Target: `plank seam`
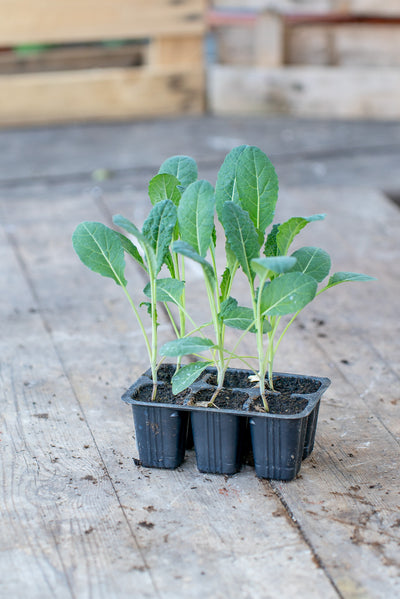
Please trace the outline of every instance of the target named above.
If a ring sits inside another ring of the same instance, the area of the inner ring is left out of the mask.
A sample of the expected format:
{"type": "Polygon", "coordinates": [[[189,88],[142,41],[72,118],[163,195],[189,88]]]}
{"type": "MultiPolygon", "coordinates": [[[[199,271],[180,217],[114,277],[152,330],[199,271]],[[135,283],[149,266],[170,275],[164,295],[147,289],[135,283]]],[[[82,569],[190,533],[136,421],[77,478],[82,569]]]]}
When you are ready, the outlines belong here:
{"type": "Polygon", "coordinates": [[[288,503],[285,499],[278,486],[281,483],[275,483],[272,481],[262,480],[262,484],[266,487],[272,489],[278,499],[281,503],[285,511],[287,517],[291,523],[297,530],[300,536],[311,552],[312,559],[315,563],[324,573],[324,574],[331,584],[339,599],[345,599],[345,598],[340,591],[326,568],[322,559],[317,553],[308,537],[295,516],[288,503]]]}

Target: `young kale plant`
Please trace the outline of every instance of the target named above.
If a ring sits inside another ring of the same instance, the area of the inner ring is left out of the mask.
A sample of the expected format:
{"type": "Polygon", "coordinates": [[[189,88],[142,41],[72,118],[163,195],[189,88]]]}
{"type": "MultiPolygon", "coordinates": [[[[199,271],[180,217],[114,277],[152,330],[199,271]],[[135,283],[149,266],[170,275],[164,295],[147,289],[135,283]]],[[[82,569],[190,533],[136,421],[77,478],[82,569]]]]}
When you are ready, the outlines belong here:
{"type": "Polygon", "coordinates": [[[158,361],[158,343],[157,301],[172,302],[179,305],[184,289],[184,282],[169,278],[157,278],[168,254],[177,220],[177,208],[170,199],[164,199],[155,204],[144,223],[141,231],[129,220],[119,214],[113,218],[114,223],[135,237],[142,250],[143,259],[137,248],[128,237],[98,222],[83,222],[78,225],[73,234],[72,240],[74,249],[81,261],[90,269],[106,277],[112,278],[122,289],[135,315],[143,336],[149,358],[153,383],[152,401],[156,398],[158,361]],[[149,282],[144,291],[151,301],[145,303],[151,319],[151,335],[147,333],[144,321],[127,288],[127,281],[125,277],[125,252],[147,273],[149,282]]]}
{"type": "MultiPolygon", "coordinates": [[[[178,207],[183,193],[186,188],[197,180],[198,173],[197,164],[191,157],[180,155],[168,158],[161,166],[157,175],[150,180],[148,188],[149,197],[153,205],[168,199],[172,201],[174,205],[178,207]]],[[[177,305],[179,320],[179,325],[176,324],[175,319],[169,307],[168,290],[158,294],[157,300],[163,303],[177,338],[185,337],[186,331],[186,319],[192,320],[192,325],[196,326],[186,310],[186,303],[184,282],[185,278],[185,265],[183,257],[180,262],[178,255],[168,249],[165,256],[165,261],[172,279],[168,285],[176,292],[181,288],[181,295],[174,292],[172,302],[177,305]]],[[[177,241],[180,237],[178,224],[176,223],[172,236],[172,242],[177,241]]],[[[176,371],[180,369],[181,356],[177,357],[176,371]]],[[[150,298],[150,284],[143,291],[150,298]]]]}
{"type": "MultiPolygon", "coordinates": [[[[224,202],[237,194],[234,177],[236,169],[236,159],[247,146],[241,146],[228,155],[220,171],[215,192],[211,184],[204,180],[191,183],[184,191],[178,205],[177,239],[173,244],[172,248],[175,253],[193,260],[202,266],[204,282],[211,314],[211,321],[203,324],[181,338],[165,344],[161,349],[161,355],[179,357],[190,353],[196,355],[199,360],[182,368],[172,379],[174,393],[179,392],[194,381],[207,366],[212,365],[217,369],[217,388],[210,402],[211,406],[223,385],[226,371],[233,357],[239,357],[244,360],[244,356],[238,356],[226,347],[225,338],[226,324],[245,330],[255,330],[253,313],[250,308],[236,306],[232,309],[235,300],[229,297],[234,277],[241,263],[227,244],[227,252],[228,262],[221,278],[218,275],[216,259],[216,236],[214,224],[214,216],[216,202],[218,214],[224,202]],[[205,337],[202,330],[211,324],[214,330],[214,340],[205,337]],[[199,354],[207,350],[211,351],[211,359],[204,359],[199,354]],[[197,332],[202,332],[202,337],[192,335],[197,332]]],[[[268,192],[277,196],[277,185],[268,192]]],[[[263,214],[264,220],[262,226],[267,226],[267,220],[263,214]]],[[[274,213],[271,207],[271,219],[274,213]]]]}
{"type": "Polygon", "coordinates": [[[318,286],[329,273],[331,262],[329,255],[322,248],[304,247],[287,256],[289,249],[295,237],[308,223],[324,219],[324,215],[318,214],[308,217],[294,217],[279,225],[274,225],[265,239],[265,233],[268,226],[272,224],[277,199],[278,181],[274,168],[264,153],[256,147],[242,146],[233,150],[227,157],[219,175],[216,191],[218,213],[226,234],[226,247],[228,270],[225,294],[230,290],[235,273],[240,265],[247,278],[250,290],[251,308],[239,306],[237,300],[229,296],[221,304],[220,317],[226,325],[256,334],[258,371],[256,376],[265,410],[269,411],[265,391],[265,384],[273,391],[273,365],[276,352],[286,332],[304,307],[318,295],[336,285],[348,281],[368,281],[374,278],[359,273],[339,272],[332,275],[326,285],[318,291],[318,286]],[[292,315],[281,331],[281,318],[288,315],[292,315]]]}

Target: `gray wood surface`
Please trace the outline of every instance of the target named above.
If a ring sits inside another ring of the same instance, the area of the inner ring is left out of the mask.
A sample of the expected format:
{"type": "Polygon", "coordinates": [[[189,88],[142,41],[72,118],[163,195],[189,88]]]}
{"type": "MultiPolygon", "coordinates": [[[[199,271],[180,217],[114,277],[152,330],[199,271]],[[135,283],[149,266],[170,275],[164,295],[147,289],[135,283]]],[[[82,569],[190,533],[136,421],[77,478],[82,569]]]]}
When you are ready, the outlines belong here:
{"type": "MultiPolygon", "coordinates": [[[[108,221],[110,214],[121,212],[139,224],[147,213],[146,182],[160,160],[156,150],[153,164],[148,146],[148,170],[133,172],[130,187],[119,177],[120,189],[91,189],[76,177],[69,189],[63,181],[43,183],[29,191],[18,164],[4,174],[21,182],[1,190],[0,268],[1,356],[1,448],[0,595],[17,599],[158,597],[162,598],[225,597],[252,599],[333,598],[394,598],[400,595],[399,499],[399,327],[398,320],[400,212],[382,193],[353,181],[352,187],[282,187],[280,217],[326,211],[327,221],[311,224],[300,242],[320,245],[331,252],[335,269],[360,270],[379,277],[379,283],[341,286],[320,297],[292,329],[277,358],[277,369],[329,376],[333,382],[323,399],[314,454],[303,463],[299,478],[290,483],[259,481],[249,466],[233,477],[200,474],[191,451],[177,471],[151,470],[136,466],[132,458],[137,457],[131,412],[119,399],[121,392],[147,367],[140,334],[127,302],[116,285],[84,269],[71,249],[71,234],[77,223],[85,219],[108,221]]],[[[189,125],[200,134],[197,152],[211,142],[207,122],[195,119],[189,125]]],[[[220,158],[219,148],[208,155],[199,175],[214,177],[220,158]]],[[[126,276],[138,297],[145,281],[131,264],[126,276]]],[[[162,320],[160,339],[170,338],[170,327],[162,320]]],[[[188,277],[196,281],[197,271],[188,265],[188,277]]],[[[62,149],[71,157],[75,140],[62,149]]],[[[140,151],[136,148],[131,162],[140,161],[140,151]]],[[[105,134],[101,129],[93,135],[98,139],[105,134]]],[[[168,155],[176,152],[174,139],[168,155]]],[[[34,141],[35,131],[26,136],[34,141]]]]}

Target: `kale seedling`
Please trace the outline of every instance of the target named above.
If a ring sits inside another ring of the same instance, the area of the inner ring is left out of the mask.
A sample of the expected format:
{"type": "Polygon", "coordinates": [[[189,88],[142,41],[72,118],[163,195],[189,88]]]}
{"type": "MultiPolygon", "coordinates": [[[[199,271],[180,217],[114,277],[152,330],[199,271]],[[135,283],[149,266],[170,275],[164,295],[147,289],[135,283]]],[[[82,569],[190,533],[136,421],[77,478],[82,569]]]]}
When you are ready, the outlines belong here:
{"type": "Polygon", "coordinates": [[[167,278],[157,278],[168,254],[177,218],[177,208],[170,199],[165,199],[155,204],[145,222],[141,231],[129,220],[120,215],[113,217],[113,222],[135,237],[144,255],[143,259],[136,246],[124,235],[98,222],[83,222],[79,224],[73,234],[72,240],[74,249],[81,261],[90,269],[106,277],[112,278],[123,290],[135,315],[143,336],[149,358],[153,382],[152,400],[155,400],[157,385],[158,355],[157,315],[156,302],[161,301],[179,304],[185,282],[167,278]],[[149,284],[144,290],[151,300],[146,304],[151,320],[151,335],[148,334],[138,308],[135,304],[127,288],[127,281],[125,277],[125,252],[148,274],[149,284]]]}
{"type": "Polygon", "coordinates": [[[323,249],[312,247],[302,247],[290,256],[286,255],[295,237],[308,223],[324,219],[324,215],[319,214],[308,217],[294,217],[279,225],[274,225],[266,238],[266,229],[272,224],[278,193],[278,181],[274,168],[267,157],[258,147],[240,146],[228,155],[220,172],[216,190],[217,196],[217,209],[226,234],[228,274],[227,279],[231,282],[239,265],[246,276],[249,284],[251,308],[239,306],[237,300],[229,296],[222,304],[220,316],[228,326],[255,333],[257,342],[258,371],[256,376],[265,408],[268,412],[268,405],[265,394],[265,382],[273,391],[273,363],[276,352],[287,330],[304,307],[318,295],[336,285],[348,281],[368,281],[374,278],[359,273],[339,272],[332,275],[326,285],[318,291],[318,285],[329,273],[331,262],[329,255],[323,249]],[[282,316],[292,316],[279,333],[282,316]]]}

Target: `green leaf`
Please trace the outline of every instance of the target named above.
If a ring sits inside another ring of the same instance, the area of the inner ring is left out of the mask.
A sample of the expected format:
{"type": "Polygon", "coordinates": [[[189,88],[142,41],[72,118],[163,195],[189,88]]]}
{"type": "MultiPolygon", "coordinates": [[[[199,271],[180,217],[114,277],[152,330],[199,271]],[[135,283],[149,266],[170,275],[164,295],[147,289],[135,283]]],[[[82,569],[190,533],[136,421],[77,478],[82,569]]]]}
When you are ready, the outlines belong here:
{"type": "MultiPolygon", "coordinates": [[[[165,278],[167,279],[156,279],[156,301],[165,302],[171,302],[177,305],[182,305],[182,294],[185,286],[184,282],[176,279],[165,278]]],[[[149,282],[143,291],[147,297],[151,298],[151,286],[149,282]]]]}
{"type": "Polygon", "coordinates": [[[257,232],[252,221],[248,213],[238,205],[231,201],[229,201],[224,204],[222,211],[222,222],[229,245],[246,275],[251,282],[254,278],[254,274],[250,265],[252,259],[259,256],[259,250],[260,246],[257,232]]]}
{"type": "Polygon", "coordinates": [[[124,229],[129,233],[136,237],[145,253],[146,254],[147,264],[150,270],[154,273],[156,272],[156,257],[153,249],[150,243],[147,239],[137,227],[129,220],[121,215],[118,214],[113,216],[113,222],[118,226],[124,229]]]}
{"type": "MultiPolygon", "coordinates": [[[[226,326],[241,330],[249,330],[249,332],[256,333],[255,320],[253,310],[247,307],[239,306],[237,300],[231,297],[221,303],[221,309],[219,316],[223,321],[226,326]]],[[[263,332],[268,332],[271,328],[267,320],[263,322],[263,332]]]]}
{"type": "Polygon", "coordinates": [[[212,265],[203,257],[198,254],[189,244],[184,241],[177,240],[179,241],[174,242],[172,246],[172,250],[193,260],[198,263],[202,265],[205,275],[212,288],[214,288],[216,281],[214,271],[212,265]]]}
{"type": "Polygon", "coordinates": [[[348,282],[364,282],[369,281],[376,280],[376,278],[361,273],[347,272],[341,272],[343,271],[335,273],[331,276],[325,289],[327,289],[341,283],[348,282]]]}
{"type": "Polygon", "coordinates": [[[270,232],[267,237],[264,249],[264,254],[266,257],[275,256],[279,255],[276,238],[279,228],[279,224],[274,224],[270,232]]]}
{"type": "Polygon", "coordinates": [[[193,183],[188,186],[182,196],[178,209],[179,234],[181,239],[191,245],[200,256],[205,257],[211,242],[212,235],[214,227],[214,209],[215,203],[213,187],[208,181],[201,180],[193,183]]]}
{"type": "Polygon", "coordinates": [[[260,278],[264,277],[268,271],[272,271],[274,273],[280,274],[291,271],[296,263],[296,258],[285,256],[272,256],[268,257],[262,257],[251,260],[251,265],[254,271],[258,274],[260,278]]]}
{"type": "Polygon", "coordinates": [[[151,245],[155,253],[156,261],[156,274],[160,271],[172,240],[173,231],[177,220],[177,210],[172,201],[167,199],[155,204],[143,225],[142,232],[151,245]]]}
{"type": "Polygon", "coordinates": [[[183,366],[179,368],[178,372],[176,372],[172,378],[172,390],[173,394],[177,394],[184,390],[195,381],[199,376],[206,368],[213,363],[209,361],[198,361],[193,363],[183,366]]]}
{"type": "Polygon", "coordinates": [[[329,273],[331,265],[331,260],[329,255],[326,251],[316,247],[303,247],[293,253],[292,256],[297,260],[292,270],[294,272],[300,272],[312,276],[317,282],[321,282],[329,273]]]}
{"type": "Polygon", "coordinates": [[[124,254],[124,249],[119,234],[101,223],[85,221],[79,224],[76,228],[72,237],[72,241],[74,249],[81,261],[90,269],[106,277],[110,277],[119,285],[125,286],[127,282],[124,276],[125,263],[124,254]]]}
{"type": "Polygon", "coordinates": [[[130,255],[147,273],[147,268],[144,263],[143,259],[135,245],[131,241],[131,240],[121,233],[117,232],[120,238],[124,251],[130,255]]]}
{"type": "Polygon", "coordinates": [[[271,282],[265,285],[261,293],[261,310],[264,315],[273,316],[279,316],[294,313],[301,309],[311,301],[315,296],[317,289],[317,281],[311,276],[296,272],[291,272],[278,277],[271,282]]]}
{"type": "Polygon", "coordinates": [[[325,219],[325,214],[316,214],[309,217],[292,217],[287,221],[279,225],[279,229],[276,238],[277,247],[279,255],[286,255],[291,244],[294,238],[308,223],[325,219]]]}
{"type": "Polygon", "coordinates": [[[164,161],[159,170],[159,174],[170,174],[175,176],[183,187],[185,187],[197,180],[198,172],[197,165],[193,158],[182,155],[178,155],[169,158],[165,161],[164,161]]]}
{"type": "Polygon", "coordinates": [[[222,222],[222,209],[225,202],[230,201],[239,202],[239,197],[237,189],[237,183],[236,174],[238,158],[246,147],[246,145],[242,145],[235,148],[230,152],[227,155],[218,173],[215,189],[216,210],[220,221],[222,222]]]}
{"type": "Polygon", "coordinates": [[[198,337],[185,337],[168,342],[161,347],[160,351],[160,355],[163,356],[176,357],[191,354],[197,354],[215,347],[213,341],[209,339],[198,337]]]}
{"type": "MultiPolygon", "coordinates": [[[[149,316],[151,317],[152,313],[152,304],[149,302],[141,302],[139,305],[139,307],[146,307],[146,310],[149,316]]],[[[158,327],[158,322],[157,325],[158,327]]]]}
{"type": "Polygon", "coordinates": [[[179,203],[181,197],[181,193],[178,188],[180,181],[173,175],[165,173],[157,175],[150,180],[148,188],[149,197],[153,205],[166,199],[170,200],[177,206],[179,203]]]}
{"type": "Polygon", "coordinates": [[[229,292],[228,290],[229,290],[231,279],[231,272],[230,270],[227,266],[224,271],[221,279],[220,290],[220,301],[222,302],[226,299],[229,292]]]}
{"type": "Polygon", "coordinates": [[[242,207],[248,212],[253,223],[256,229],[261,232],[264,236],[266,228],[271,224],[274,216],[276,203],[278,196],[278,179],[274,168],[272,164],[265,154],[259,148],[252,146],[248,146],[243,150],[238,159],[236,175],[237,179],[237,187],[240,200],[242,207]]]}

